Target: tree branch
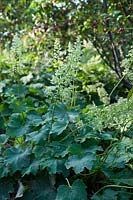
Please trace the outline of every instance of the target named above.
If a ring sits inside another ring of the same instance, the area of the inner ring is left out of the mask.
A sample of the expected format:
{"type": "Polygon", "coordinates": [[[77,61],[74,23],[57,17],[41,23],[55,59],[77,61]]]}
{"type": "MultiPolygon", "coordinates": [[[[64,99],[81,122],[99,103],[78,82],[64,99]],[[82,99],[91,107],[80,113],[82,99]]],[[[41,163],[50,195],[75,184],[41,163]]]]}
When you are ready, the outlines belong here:
{"type": "MultiPolygon", "coordinates": [[[[113,41],[113,37],[111,31],[109,29],[110,26],[109,19],[108,17],[105,21],[106,26],[108,30],[108,36],[110,41],[112,54],[113,58],[114,58],[115,70],[120,80],[123,76],[123,71],[120,65],[119,57],[117,51],[116,47],[115,46],[113,41]]],[[[131,89],[132,86],[131,85],[130,81],[125,79],[123,79],[123,82],[125,86],[129,89],[131,89]]],[[[103,0],[103,7],[104,11],[108,16],[108,11],[107,2],[106,0],[103,0]]]]}

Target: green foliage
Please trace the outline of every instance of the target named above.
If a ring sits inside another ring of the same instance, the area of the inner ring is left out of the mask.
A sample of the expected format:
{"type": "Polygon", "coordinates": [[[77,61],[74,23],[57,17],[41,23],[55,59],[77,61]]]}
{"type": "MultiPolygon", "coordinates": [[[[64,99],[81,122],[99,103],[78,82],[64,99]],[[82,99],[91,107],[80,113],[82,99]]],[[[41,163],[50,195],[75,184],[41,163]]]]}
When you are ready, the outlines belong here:
{"type": "Polygon", "coordinates": [[[10,122],[8,123],[7,134],[12,137],[18,137],[26,133],[27,132],[27,128],[28,128],[26,124],[25,125],[25,120],[23,116],[23,112],[22,114],[17,113],[13,113],[15,114],[12,114],[10,118],[10,122]]]}
{"type": "MultiPolygon", "coordinates": [[[[129,137],[123,137],[122,140],[111,149],[112,150],[107,157],[106,161],[109,165],[111,167],[123,168],[125,165],[127,163],[133,158],[132,153],[132,148],[133,140],[128,138],[129,137]],[[119,152],[118,154],[120,148],[121,152],[121,155],[119,152]]],[[[132,166],[133,165],[129,166],[132,167],[132,166]]]]}
{"type": "Polygon", "coordinates": [[[133,60],[133,48],[131,48],[131,51],[130,49],[125,59],[123,59],[122,64],[123,69],[124,67],[124,72],[127,77],[128,77],[132,84],[133,82],[133,74],[132,70],[133,60]]]}
{"type": "MultiPolygon", "coordinates": [[[[79,39],[78,38],[74,46],[73,47],[71,43],[69,43],[68,50],[68,54],[65,59],[66,60],[61,61],[59,55],[55,55],[56,63],[55,61],[56,66],[58,63],[58,68],[53,76],[51,82],[52,86],[47,87],[47,92],[46,90],[47,95],[53,99],[55,98],[56,102],[58,99],[59,101],[67,103],[67,104],[72,106],[75,105],[76,97],[76,88],[77,74],[79,70],[81,53],[81,43],[79,39]],[[56,58],[57,56],[57,60],[56,58]]],[[[56,53],[60,54],[61,50],[60,49],[60,45],[56,41],[54,51],[56,51],[56,53]]]]}
{"type": "MultiPolygon", "coordinates": [[[[85,189],[89,184],[89,188],[93,187],[98,180],[92,181],[91,178],[92,174],[96,175],[104,176],[105,185],[111,182],[118,185],[124,184],[123,186],[127,185],[132,186],[132,182],[130,180],[132,165],[132,142],[131,138],[132,130],[132,125],[130,122],[132,119],[132,113],[130,109],[132,106],[132,99],[128,100],[122,100],[118,103],[106,106],[98,107],[91,105],[88,106],[81,112],[79,108],[69,107],[60,102],[53,104],[46,109],[44,109],[42,113],[38,113],[34,104],[33,103],[32,108],[30,104],[25,105],[25,111],[20,111],[16,113],[12,106],[10,109],[12,114],[9,113],[6,118],[8,118],[7,125],[5,129],[6,133],[1,135],[1,157],[0,166],[1,178],[5,177],[8,181],[8,176],[14,176],[17,172],[17,176],[13,181],[13,182],[11,193],[15,193],[13,185],[17,183],[18,178],[22,184],[18,183],[16,196],[20,196],[23,199],[35,198],[39,200],[42,199],[71,199],[87,199],[87,194],[85,189]],[[69,186],[61,185],[66,183],[65,178],[68,177],[73,186],[69,186]],[[120,172],[126,178],[120,179],[118,178],[121,177],[120,172]],[[26,178],[34,177],[32,182],[26,178]],[[119,173],[115,173],[115,169],[119,169],[119,173]],[[127,173],[122,172],[123,169],[127,169],[127,173]],[[123,119],[125,115],[127,119],[123,119]],[[121,128],[123,124],[125,128],[121,128]],[[60,187],[56,188],[56,184],[60,187]],[[112,116],[109,115],[112,111],[112,116]],[[72,178],[69,174],[72,173],[72,178]],[[43,173],[49,173],[46,175],[43,173]],[[60,181],[60,176],[62,177],[60,181]]],[[[116,196],[121,196],[121,192],[118,187],[116,190],[108,189],[104,190],[102,194],[94,195],[94,199],[101,199],[112,198],[116,196]]],[[[130,195],[129,191],[125,191],[125,196],[129,199],[130,195]]],[[[8,194],[2,193],[2,194],[6,200],[8,194]]],[[[101,181],[100,187],[105,186],[101,181]]],[[[1,117],[3,117],[5,113],[1,113],[1,117]]],[[[29,96],[33,93],[28,92],[29,96]]],[[[93,191],[97,191],[94,187],[93,191]]],[[[92,196],[92,192],[88,195],[92,196]]]]}
{"type": "Polygon", "coordinates": [[[94,197],[92,197],[92,200],[106,200],[107,199],[112,200],[117,199],[117,194],[119,193],[111,189],[106,189],[103,193],[102,195],[98,195],[94,197]]]}
{"type": "Polygon", "coordinates": [[[110,128],[108,129],[113,129],[114,128],[119,130],[120,132],[127,131],[128,129],[132,124],[133,112],[132,114],[133,102],[132,98],[128,100],[126,99],[121,99],[116,103],[106,106],[97,107],[96,105],[89,107],[91,106],[86,107],[86,109],[82,112],[86,112],[87,110],[88,121],[87,119],[88,125],[90,125],[94,130],[98,130],[100,133],[103,129],[110,128]],[[110,114],[111,112],[111,116],[110,114]]]}
{"type": "MultiPolygon", "coordinates": [[[[78,39],[74,45],[70,43],[67,50],[63,51],[61,45],[56,41],[52,56],[47,57],[45,65],[42,61],[38,62],[36,55],[33,60],[31,58],[31,69],[27,63],[23,63],[23,58],[28,56],[28,49],[26,53],[23,44],[16,35],[9,51],[14,55],[11,62],[2,55],[0,85],[0,124],[0,198],[3,200],[13,199],[27,200],[31,199],[42,200],[78,200],[87,200],[87,198],[97,200],[131,199],[133,185],[132,178],[133,161],[132,151],[133,143],[132,139],[133,133],[133,97],[131,93],[129,98],[124,98],[119,95],[112,102],[112,96],[108,95],[110,88],[105,82],[111,80],[110,84],[114,82],[114,76],[107,78],[108,70],[107,66],[103,65],[101,58],[97,56],[95,49],[87,49],[78,39]],[[13,65],[17,67],[22,65],[24,65],[22,71],[17,71],[11,78],[10,70],[13,65]],[[89,58],[85,58],[87,53],[93,54],[89,58]],[[90,94],[90,100],[85,96],[90,94]],[[83,46],[83,53],[81,50],[83,46]]],[[[126,62],[130,64],[131,55],[126,62]]],[[[38,58],[42,60],[42,55],[38,58]]]]}
{"type": "Polygon", "coordinates": [[[30,153],[29,149],[19,149],[14,147],[10,147],[12,148],[6,150],[5,153],[5,164],[10,167],[11,174],[12,173],[13,173],[17,171],[18,170],[20,171],[21,170],[25,167],[28,166],[29,162],[29,157],[30,153]]]}
{"type": "Polygon", "coordinates": [[[9,183],[9,180],[1,180],[0,183],[0,196],[1,200],[6,200],[10,198],[10,193],[14,192],[13,191],[13,186],[11,181],[11,179],[9,183]]]}
{"type": "Polygon", "coordinates": [[[66,185],[62,186],[64,185],[59,186],[57,193],[57,195],[56,200],[63,200],[61,199],[68,200],[80,200],[82,199],[87,200],[87,194],[85,189],[86,187],[82,181],[77,179],[73,184],[72,186],[64,186],[66,185]]]}
{"type": "MultiPolygon", "coordinates": [[[[132,35],[131,31],[132,27],[132,4],[131,0],[125,1],[117,0],[106,0],[100,1],[94,0],[90,2],[89,0],[81,1],[83,0],[73,1],[60,1],[62,0],[54,1],[49,0],[45,1],[43,0],[35,1],[31,0],[25,1],[21,0],[19,3],[14,0],[11,0],[10,3],[6,1],[0,3],[0,11],[1,15],[0,18],[1,26],[0,39],[4,45],[6,40],[9,44],[13,39],[16,32],[22,33],[24,43],[27,39],[25,38],[30,38],[31,52],[34,48],[37,54],[43,54],[43,50],[53,47],[53,43],[55,40],[55,38],[60,38],[63,44],[67,45],[70,41],[74,41],[77,36],[79,35],[84,39],[88,41],[88,39],[91,41],[104,61],[110,68],[114,70],[120,80],[123,76],[123,70],[121,66],[121,63],[131,48],[132,42],[132,35]]],[[[122,81],[125,86],[130,90],[132,85],[129,80],[124,77],[122,81]]]]}

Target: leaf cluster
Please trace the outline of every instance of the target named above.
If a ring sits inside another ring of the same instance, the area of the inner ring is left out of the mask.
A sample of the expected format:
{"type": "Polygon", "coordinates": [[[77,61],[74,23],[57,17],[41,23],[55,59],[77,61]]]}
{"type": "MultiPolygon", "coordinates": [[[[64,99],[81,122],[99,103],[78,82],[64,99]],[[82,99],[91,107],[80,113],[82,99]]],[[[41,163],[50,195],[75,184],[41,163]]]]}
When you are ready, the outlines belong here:
{"type": "MultiPolygon", "coordinates": [[[[71,81],[77,81],[75,74],[70,74],[69,68],[75,73],[78,69],[79,65],[80,49],[76,45],[69,48],[68,56],[62,61],[62,65],[57,66],[55,60],[50,63],[53,64],[54,71],[50,72],[51,66],[47,68],[43,66],[40,70],[33,72],[29,70],[29,74],[25,76],[25,74],[18,74],[17,79],[12,80],[9,73],[4,73],[9,70],[2,67],[2,73],[0,87],[1,104],[0,105],[0,193],[0,199],[6,200],[16,199],[27,200],[31,199],[42,200],[70,200],[85,200],[89,199],[96,200],[107,199],[111,200],[118,199],[118,200],[125,199],[130,200],[132,196],[132,189],[133,185],[132,172],[133,167],[132,162],[133,158],[132,154],[133,142],[132,138],[133,130],[132,122],[133,116],[132,110],[133,104],[132,94],[129,98],[121,99],[113,104],[103,104],[98,106],[94,104],[85,105],[83,109],[78,103],[78,97],[75,104],[68,104],[64,99],[60,100],[60,93],[57,92],[53,102],[49,100],[46,94],[46,90],[51,84],[50,78],[53,76],[52,83],[54,83],[56,88],[60,89],[60,85],[64,89],[71,86],[71,81]],[[69,79],[65,82],[65,75],[69,79]],[[64,69],[66,70],[63,75],[64,69]]],[[[69,95],[70,101],[72,101],[73,96],[69,95]]],[[[81,91],[75,91],[80,94],[81,91]]],[[[19,51],[15,50],[16,54],[19,51]]]]}

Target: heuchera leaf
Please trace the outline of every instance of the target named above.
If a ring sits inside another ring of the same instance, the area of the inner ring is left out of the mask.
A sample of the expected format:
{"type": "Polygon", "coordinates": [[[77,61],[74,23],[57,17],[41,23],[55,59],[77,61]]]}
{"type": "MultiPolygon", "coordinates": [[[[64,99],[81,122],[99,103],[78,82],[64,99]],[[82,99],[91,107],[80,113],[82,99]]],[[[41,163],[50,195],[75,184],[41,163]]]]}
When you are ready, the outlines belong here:
{"type": "Polygon", "coordinates": [[[80,179],[77,180],[73,183],[71,187],[69,186],[62,185],[60,186],[59,187],[57,191],[57,193],[56,200],[87,200],[87,193],[85,189],[86,187],[82,180],[78,180],[80,179]]]}
{"type": "Polygon", "coordinates": [[[110,176],[111,181],[112,181],[117,185],[122,184],[126,185],[124,184],[128,185],[133,186],[133,177],[132,170],[128,169],[125,168],[125,169],[121,171],[116,173],[116,171],[113,175],[113,172],[110,176]]]}
{"type": "Polygon", "coordinates": [[[23,98],[24,98],[28,91],[27,90],[26,86],[25,86],[21,84],[15,84],[13,85],[11,86],[13,87],[8,87],[7,91],[6,89],[6,94],[8,94],[10,96],[15,95],[13,96],[17,96],[23,98]]]}
{"type": "Polygon", "coordinates": [[[68,169],[72,167],[75,172],[75,173],[79,173],[83,171],[85,167],[90,170],[92,169],[94,161],[96,160],[96,156],[92,153],[88,152],[83,152],[77,155],[74,155],[69,157],[65,164],[66,168],[68,169]]]}
{"type": "Polygon", "coordinates": [[[54,142],[51,142],[49,146],[50,154],[51,155],[57,158],[62,157],[62,158],[66,156],[68,153],[67,149],[66,151],[67,145],[68,144],[64,144],[58,141],[59,142],[56,141],[52,141],[54,142]]]}
{"type": "Polygon", "coordinates": [[[40,169],[42,170],[46,168],[48,169],[49,173],[50,174],[54,174],[59,173],[60,175],[60,173],[64,174],[68,174],[68,170],[66,168],[64,164],[65,163],[65,159],[53,158],[48,158],[50,159],[44,158],[41,160],[40,161],[40,169]]]}
{"type": "Polygon", "coordinates": [[[35,111],[31,111],[27,114],[28,124],[31,126],[40,126],[38,125],[42,124],[42,119],[40,114],[35,111]]]}
{"type": "Polygon", "coordinates": [[[56,174],[57,170],[57,159],[53,158],[45,159],[45,158],[41,160],[40,163],[41,169],[45,169],[47,167],[50,174],[56,174]]]}
{"type": "Polygon", "coordinates": [[[37,144],[43,144],[45,140],[47,140],[49,133],[50,128],[49,127],[48,125],[44,125],[44,127],[43,125],[39,131],[36,131],[26,134],[26,141],[33,141],[37,144]]]}
{"type": "Polygon", "coordinates": [[[27,191],[22,195],[24,196],[20,199],[24,200],[28,200],[33,199],[33,192],[31,191],[32,192],[27,191]]]}
{"type": "Polygon", "coordinates": [[[69,145],[67,149],[67,151],[71,153],[72,154],[78,154],[82,152],[84,150],[81,148],[81,144],[74,143],[74,144],[69,145]]]}
{"type": "Polygon", "coordinates": [[[23,117],[24,116],[20,113],[13,113],[10,118],[10,119],[7,129],[7,135],[11,136],[12,137],[18,137],[23,135],[27,132],[28,128],[28,125],[23,117]]]}
{"type": "Polygon", "coordinates": [[[3,157],[0,157],[0,178],[6,177],[7,176],[9,171],[8,167],[5,166],[4,159],[3,157]]]}
{"type": "Polygon", "coordinates": [[[66,129],[68,124],[68,120],[64,119],[65,120],[61,119],[63,120],[59,120],[55,122],[52,124],[52,128],[50,132],[50,134],[55,134],[59,135],[66,129]]]}
{"type": "Polygon", "coordinates": [[[0,137],[0,145],[2,145],[6,143],[8,139],[8,136],[5,134],[1,134],[0,137]]]}
{"type": "Polygon", "coordinates": [[[123,200],[131,200],[132,198],[132,193],[127,192],[127,191],[122,190],[120,191],[119,191],[118,195],[118,199],[123,200]]]}
{"type": "Polygon", "coordinates": [[[132,158],[133,159],[132,149],[133,145],[133,140],[127,137],[123,137],[121,141],[113,148],[111,152],[110,151],[106,160],[106,163],[111,166],[119,168],[124,168],[125,164],[129,162],[132,158]]]}
{"type": "Polygon", "coordinates": [[[31,174],[36,175],[39,169],[40,164],[40,160],[35,160],[27,167],[29,168],[25,168],[22,173],[23,173],[23,176],[27,174],[27,175],[31,174]]]}
{"type": "Polygon", "coordinates": [[[95,195],[92,196],[91,200],[117,200],[117,198],[118,192],[111,189],[107,189],[103,191],[103,194],[99,194],[95,195]]]}
{"type": "MultiPolygon", "coordinates": [[[[55,200],[55,194],[56,196],[55,190],[52,184],[50,183],[49,176],[42,174],[44,175],[42,175],[38,177],[36,176],[35,180],[33,180],[31,181],[31,185],[29,187],[32,192],[32,195],[30,199],[41,200],[55,200]]],[[[27,200],[29,200],[28,198],[27,200]]]]}
{"type": "Polygon", "coordinates": [[[74,123],[75,121],[76,123],[76,119],[79,117],[79,113],[80,114],[78,110],[73,110],[75,109],[68,111],[69,121],[74,123]]]}
{"type": "Polygon", "coordinates": [[[66,111],[66,106],[62,103],[57,103],[53,105],[52,105],[49,110],[53,113],[56,119],[60,119],[61,120],[65,118],[68,118],[67,109],[66,111]]]}
{"type": "Polygon", "coordinates": [[[21,100],[16,100],[16,99],[11,103],[13,104],[10,104],[9,108],[13,110],[14,114],[15,113],[25,112],[26,111],[26,107],[27,105],[25,104],[27,103],[21,100]]]}
{"type": "Polygon", "coordinates": [[[8,180],[4,181],[6,180],[0,180],[0,200],[6,200],[10,199],[10,193],[14,192],[13,191],[13,183],[12,183],[10,179],[10,181],[8,180]]]}
{"type": "Polygon", "coordinates": [[[22,170],[23,168],[28,166],[29,164],[30,159],[29,158],[30,153],[29,149],[22,149],[18,148],[20,149],[14,147],[10,147],[12,148],[6,150],[5,153],[5,163],[8,167],[9,165],[12,172],[13,173],[17,171],[18,170],[22,170]]]}

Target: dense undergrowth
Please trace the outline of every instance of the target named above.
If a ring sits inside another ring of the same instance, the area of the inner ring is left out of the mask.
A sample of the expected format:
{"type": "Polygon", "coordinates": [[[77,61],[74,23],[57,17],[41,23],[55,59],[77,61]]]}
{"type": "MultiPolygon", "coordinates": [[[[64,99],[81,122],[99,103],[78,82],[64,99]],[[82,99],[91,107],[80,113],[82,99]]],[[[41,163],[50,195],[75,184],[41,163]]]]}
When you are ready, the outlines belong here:
{"type": "Polygon", "coordinates": [[[85,200],[89,199],[94,200],[131,200],[133,193],[133,180],[132,173],[133,167],[132,163],[133,157],[133,128],[132,124],[133,114],[133,98],[131,89],[127,99],[127,92],[123,92],[119,86],[112,91],[112,85],[116,82],[113,74],[109,76],[107,66],[104,66],[101,60],[92,49],[88,50],[84,48],[82,53],[79,39],[74,45],[70,44],[67,51],[62,51],[59,42],[56,40],[54,55],[51,59],[47,58],[40,61],[33,52],[23,51],[21,40],[16,35],[12,47],[1,56],[0,99],[1,102],[0,107],[0,200],[11,200],[15,199],[26,200],[85,200]],[[85,59],[89,53],[93,54],[87,62],[85,59]],[[120,93],[124,96],[120,98],[120,93]]]}

